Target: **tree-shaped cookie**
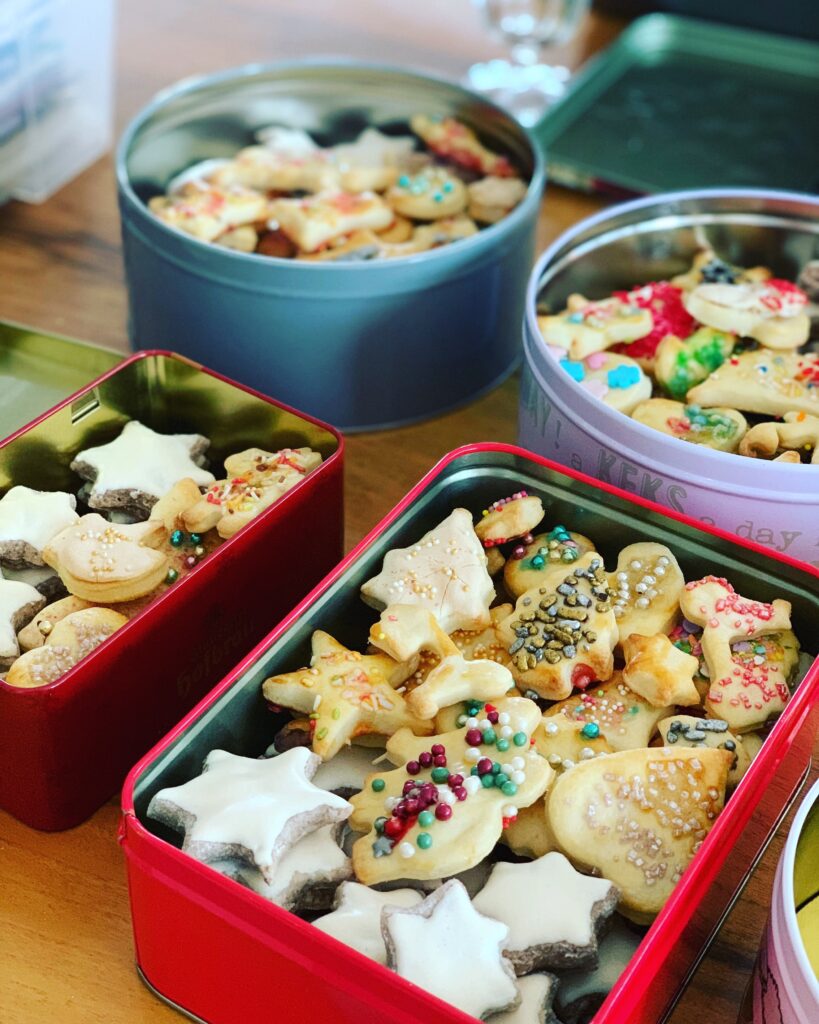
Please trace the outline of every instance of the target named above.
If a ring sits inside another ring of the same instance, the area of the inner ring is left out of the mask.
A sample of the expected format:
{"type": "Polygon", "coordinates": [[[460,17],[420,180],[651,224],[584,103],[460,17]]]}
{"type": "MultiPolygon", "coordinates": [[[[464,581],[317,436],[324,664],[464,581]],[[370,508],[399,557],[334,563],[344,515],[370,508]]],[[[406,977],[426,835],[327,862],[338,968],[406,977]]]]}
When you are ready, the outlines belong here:
{"type": "Polygon", "coordinates": [[[404,878],[433,879],[455,875],[479,863],[492,850],[506,822],[514,818],[518,808],[530,805],[544,793],[555,774],[544,759],[530,747],[530,738],[542,716],[536,704],[523,698],[503,698],[484,709],[486,717],[470,716],[465,726],[423,740],[406,729],[399,730],[387,743],[388,758],[403,767],[369,776],[362,792],[351,798],[354,809],[350,824],[354,831],[369,831],[353,846],[353,861],[356,877],[367,885],[404,878]]]}
{"type": "Polygon", "coordinates": [[[625,547],[619,552],[616,571],[608,574],[612,594],[613,610],[617,621],[621,643],[630,633],[640,633],[647,636],[670,632],[679,617],[679,600],[685,581],[677,560],[672,551],[664,545],[653,542],[638,542],[625,547]]]}
{"type": "Polygon", "coordinates": [[[489,607],[495,593],[491,578],[488,573],[486,556],[473,527],[471,514],[466,509],[455,509],[450,515],[412,546],[389,550],[385,556],[381,572],[363,585],[361,591],[363,600],[380,610],[391,604],[417,604],[430,610],[446,634],[461,629],[481,629],[490,624],[489,607]]]}
{"type": "Polygon", "coordinates": [[[409,662],[425,651],[433,653],[438,659],[438,663],[427,675],[423,682],[409,692],[406,699],[408,708],[423,719],[432,719],[440,709],[470,698],[483,701],[500,697],[513,687],[514,681],[509,670],[494,660],[467,660],[453,641],[441,628],[431,612],[421,606],[396,604],[388,606],[370,632],[370,642],[398,661],[409,662]]]}
{"type": "Polygon", "coordinates": [[[568,530],[559,523],[550,531],[536,535],[530,544],[516,547],[504,566],[504,582],[511,595],[516,598],[537,586],[547,586],[552,574],[560,575],[560,566],[571,565],[586,553],[595,550],[593,542],[583,535],[568,530]]]}
{"type": "Polygon", "coordinates": [[[421,735],[432,733],[433,724],[419,718],[409,710],[403,695],[394,690],[414,671],[413,663],[399,663],[385,655],[365,655],[349,650],[324,631],[313,632],[311,663],[309,667],[269,678],[263,684],[264,697],[274,704],[310,715],[313,733],[312,748],[323,760],[331,759],[350,739],[364,734],[389,735],[404,726],[421,735]]]}
{"type": "Polygon", "coordinates": [[[749,641],[790,628],[790,603],[779,598],[770,603],[745,598],[738,594],[727,580],[713,576],[707,576],[702,579],[688,583],[681,597],[681,608],[686,619],[702,627],[701,646],[710,681],[710,688],[704,704],[710,714],[727,722],[732,730],[740,733],[753,730],[783,709],[789,697],[787,685],[778,674],[769,672],[764,664],[741,665],[733,658],[732,645],[738,641],[749,641]]]}

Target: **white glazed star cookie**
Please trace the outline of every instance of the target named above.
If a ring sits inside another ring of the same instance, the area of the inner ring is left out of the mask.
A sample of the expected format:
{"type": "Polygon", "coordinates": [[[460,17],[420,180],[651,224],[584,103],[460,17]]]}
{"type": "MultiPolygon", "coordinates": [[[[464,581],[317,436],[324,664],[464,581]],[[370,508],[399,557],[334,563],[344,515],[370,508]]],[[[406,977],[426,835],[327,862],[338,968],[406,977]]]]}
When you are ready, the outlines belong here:
{"type": "Polygon", "coordinates": [[[486,556],[473,528],[472,515],[461,507],[455,511],[410,547],[392,549],[386,553],[381,572],[361,586],[361,595],[367,603],[380,610],[391,604],[418,604],[430,610],[446,634],[461,629],[477,629],[490,625],[489,607],[496,593],[486,567],[486,556]]]}
{"type": "Polygon", "coordinates": [[[338,888],[333,911],[313,921],[314,926],[380,964],[386,965],[387,954],[381,927],[381,912],[386,907],[410,908],[421,903],[423,896],[415,889],[404,888],[381,892],[352,881],[344,881],[338,888]]]}
{"type": "Polygon", "coordinates": [[[5,580],[0,575],[0,669],[8,669],[17,658],[20,652],[16,633],[46,604],[46,600],[33,586],[17,581],[5,580]]]}
{"type": "Polygon", "coordinates": [[[197,434],[160,434],[132,419],[124,427],[119,436],[109,443],[80,451],[72,461],[71,468],[83,478],[92,482],[88,503],[90,508],[113,509],[148,513],[155,502],[169,491],[178,480],[189,477],[201,488],[214,482],[213,475],[199,466],[198,461],[210,444],[206,438],[197,434]]]}
{"type": "Polygon", "coordinates": [[[577,872],[562,854],[553,852],[525,864],[496,863],[492,869],[488,882],[472,901],[480,913],[506,924],[510,933],[504,952],[519,976],[545,969],[568,969],[596,963],[597,935],[605,920],[614,912],[618,901],[618,891],[606,878],[594,878],[577,872]]]}
{"type": "Polygon", "coordinates": [[[387,907],[382,912],[382,923],[388,963],[398,974],[468,1014],[482,1019],[491,1013],[512,1008],[519,1000],[514,974],[502,954],[509,933],[506,926],[481,914],[474,908],[462,883],[451,879],[416,907],[404,908],[387,907]]]}
{"type": "Polygon", "coordinates": [[[183,785],[159,790],[149,804],[147,815],[185,834],[182,849],[204,863],[237,858],[258,869],[268,884],[274,884],[276,870],[288,850],[306,835],[325,825],[346,820],[352,809],[347,801],[312,785],[310,780],[321,760],[305,748],[299,747],[269,759],[241,757],[222,750],[211,751],[205,760],[201,774],[183,785]]]}
{"type": "Polygon", "coordinates": [[[16,569],[43,565],[42,550],[52,537],[78,520],[75,497],[69,493],[39,491],[23,486],[13,486],[0,500],[0,564],[16,569]]]}

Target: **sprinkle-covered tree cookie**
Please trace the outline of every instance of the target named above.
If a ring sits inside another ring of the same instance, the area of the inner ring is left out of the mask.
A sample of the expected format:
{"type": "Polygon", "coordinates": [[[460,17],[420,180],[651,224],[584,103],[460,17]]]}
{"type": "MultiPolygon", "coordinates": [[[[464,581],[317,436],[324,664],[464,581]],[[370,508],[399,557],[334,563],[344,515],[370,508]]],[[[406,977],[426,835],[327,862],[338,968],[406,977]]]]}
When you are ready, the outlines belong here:
{"type": "MultiPolygon", "coordinates": [[[[593,542],[583,535],[568,530],[562,525],[558,524],[550,531],[536,535],[530,544],[517,545],[504,566],[504,582],[511,595],[516,598],[535,587],[548,586],[552,578],[560,577],[560,567],[574,564],[587,553],[596,551],[593,542]]],[[[588,560],[581,564],[588,565],[588,560]]]]}

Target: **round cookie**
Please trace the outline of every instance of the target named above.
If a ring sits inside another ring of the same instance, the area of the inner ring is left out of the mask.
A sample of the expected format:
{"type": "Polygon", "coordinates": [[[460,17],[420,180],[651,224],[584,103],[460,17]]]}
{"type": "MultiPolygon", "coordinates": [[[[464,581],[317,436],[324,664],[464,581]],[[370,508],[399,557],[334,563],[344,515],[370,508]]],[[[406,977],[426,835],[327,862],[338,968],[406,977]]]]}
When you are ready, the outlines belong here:
{"type": "Polygon", "coordinates": [[[626,356],[608,352],[593,352],[581,361],[561,360],[560,367],[594,397],[628,416],[638,404],[650,398],[652,391],[651,381],[636,361],[626,356]]]}
{"type": "Polygon", "coordinates": [[[484,223],[495,223],[505,217],[524,197],[528,187],[521,179],[513,177],[499,177],[491,175],[467,185],[469,203],[468,213],[474,220],[484,223]]]}
{"type": "Polygon", "coordinates": [[[397,214],[410,218],[427,221],[454,216],[463,212],[467,205],[467,194],[466,187],[461,180],[441,167],[430,167],[415,175],[403,174],[387,192],[385,198],[397,214]]]}
{"type": "Polygon", "coordinates": [[[566,565],[576,561],[582,555],[595,550],[593,542],[583,535],[569,531],[561,525],[556,525],[551,531],[536,535],[530,544],[517,547],[504,565],[504,583],[512,596],[517,599],[528,590],[535,587],[547,585],[548,578],[556,566],[566,565]]]}
{"type": "Polygon", "coordinates": [[[741,413],[732,408],[704,408],[696,404],[685,404],[668,399],[654,398],[641,403],[632,413],[632,418],[669,436],[721,451],[736,452],[739,445],[748,428],[747,422],[741,413]]]}

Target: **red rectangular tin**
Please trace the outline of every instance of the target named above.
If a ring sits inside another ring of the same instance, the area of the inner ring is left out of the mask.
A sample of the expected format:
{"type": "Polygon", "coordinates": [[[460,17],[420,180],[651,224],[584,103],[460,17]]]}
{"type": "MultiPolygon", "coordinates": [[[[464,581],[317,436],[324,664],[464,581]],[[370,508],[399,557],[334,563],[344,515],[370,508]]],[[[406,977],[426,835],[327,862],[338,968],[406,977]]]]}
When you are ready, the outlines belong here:
{"type": "Polygon", "coordinates": [[[341,557],[343,439],[333,428],[170,352],[138,352],[0,444],[0,488],[22,483],[35,488],[76,490],[79,481],[68,468],[75,452],[110,439],[133,417],[162,432],[196,432],[211,437],[210,459],[217,476],[224,456],[251,446],[273,449],[309,445],[325,456],[322,465],[219,548],[58,681],[36,689],[18,689],[0,681],[0,806],[28,825],[45,830],[68,829],[84,820],[118,789],[130,765],[222,677],[248,647],[252,646],[341,557]]]}
{"type": "MultiPolygon", "coordinates": [[[[819,648],[817,570],[511,446],[486,444],[463,447],[445,457],[315,590],[131,771],[124,789],[120,837],[126,856],[138,967],[146,981],[166,1000],[208,1024],[249,1024],[269,1020],[273,1008],[280,1024],[325,1020],[340,1024],[418,1024],[466,1024],[471,1018],[186,855],[173,845],[174,836],[146,818],[147,803],[158,788],[183,782],[197,774],[206,751],[221,744],[236,754],[260,754],[277,727],[260,694],[262,680],[306,661],[312,629],[322,627],[349,645],[363,642],[374,613],[358,597],[358,585],[378,569],[385,550],[411,542],[460,504],[478,510],[488,501],[523,487],[544,497],[548,517],[600,540],[595,524],[608,523],[607,538],[598,546],[607,560],[622,546],[642,537],[670,544],[689,579],[715,569],[727,575],[741,592],[756,598],[783,596],[794,602],[794,629],[814,656],[819,648]]],[[[819,661],[815,661],[621,979],[594,1018],[594,1024],[657,1024],[669,1009],[741,887],[804,775],[819,717],[819,661]]]]}

